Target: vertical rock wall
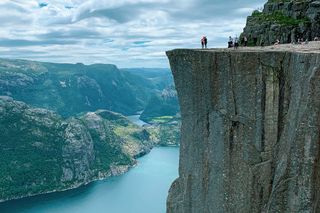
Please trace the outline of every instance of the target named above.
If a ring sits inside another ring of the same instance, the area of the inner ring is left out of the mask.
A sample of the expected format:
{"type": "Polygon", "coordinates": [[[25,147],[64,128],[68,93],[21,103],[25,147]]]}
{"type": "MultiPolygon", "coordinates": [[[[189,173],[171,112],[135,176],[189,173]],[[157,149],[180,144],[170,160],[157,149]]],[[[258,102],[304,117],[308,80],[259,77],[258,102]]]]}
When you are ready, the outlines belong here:
{"type": "Polygon", "coordinates": [[[320,153],[319,149],[320,137],[320,55],[315,53],[302,53],[274,51],[240,51],[234,52],[219,50],[206,51],[192,50],[176,50],[167,52],[175,80],[181,107],[182,119],[182,133],[180,159],[179,177],[173,184],[170,190],[167,205],[167,213],[203,213],[235,212],[240,213],[257,212],[320,212],[320,172],[319,163],[320,153]]]}

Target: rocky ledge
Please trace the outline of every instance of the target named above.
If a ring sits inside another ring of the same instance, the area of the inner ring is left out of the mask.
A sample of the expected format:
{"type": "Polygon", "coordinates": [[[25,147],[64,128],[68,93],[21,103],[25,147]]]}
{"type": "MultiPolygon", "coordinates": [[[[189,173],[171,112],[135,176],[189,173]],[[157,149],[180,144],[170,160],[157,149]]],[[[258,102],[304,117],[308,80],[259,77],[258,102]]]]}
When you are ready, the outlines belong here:
{"type": "Polygon", "coordinates": [[[167,52],[174,77],[181,107],[182,125],[179,177],[172,185],[167,202],[167,213],[236,212],[240,213],[281,212],[320,212],[320,64],[320,43],[311,43],[307,45],[284,45],[261,48],[245,48],[237,50],[213,49],[203,50],[180,49],[167,52]]]}

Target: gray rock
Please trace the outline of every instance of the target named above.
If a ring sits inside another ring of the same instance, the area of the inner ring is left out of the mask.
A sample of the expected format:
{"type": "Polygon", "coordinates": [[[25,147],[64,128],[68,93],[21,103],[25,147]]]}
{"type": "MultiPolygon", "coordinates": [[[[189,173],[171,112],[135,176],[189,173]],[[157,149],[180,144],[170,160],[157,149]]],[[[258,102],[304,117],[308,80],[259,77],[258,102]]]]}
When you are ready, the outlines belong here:
{"type": "Polygon", "coordinates": [[[320,1],[309,0],[307,1],[301,1],[293,0],[289,2],[276,2],[272,0],[269,0],[265,5],[262,13],[255,13],[251,16],[248,17],[246,26],[241,37],[245,35],[249,38],[249,44],[253,44],[253,38],[258,38],[258,45],[263,40],[266,45],[274,44],[275,40],[279,39],[281,43],[287,43],[296,42],[300,38],[311,40],[320,36],[320,1]]]}
{"type": "Polygon", "coordinates": [[[266,50],[230,51],[221,50],[203,51],[182,49],[167,52],[175,81],[181,107],[182,125],[179,177],[171,186],[167,202],[167,213],[206,213],[235,212],[239,213],[282,212],[290,213],[295,212],[311,213],[320,211],[320,149],[319,145],[320,131],[320,53],[266,50]]]}
{"type": "Polygon", "coordinates": [[[315,1],[311,3],[310,6],[310,7],[314,7],[319,8],[320,6],[320,1],[315,1]]]}
{"type": "Polygon", "coordinates": [[[65,141],[64,145],[62,149],[62,155],[64,163],[62,167],[63,171],[63,174],[61,178],[61,182],[66,182],[72,180],[76,183],[85,183],[91,180],[92,176],[92,172],[91,169],[93,166],[95,158],[93,146],[95,145],[90,134],[86,127],[82,123],[80,120],[75,119],[71,119],[68,124],[65,130],[65,135],[64,137],[65,141]]]}

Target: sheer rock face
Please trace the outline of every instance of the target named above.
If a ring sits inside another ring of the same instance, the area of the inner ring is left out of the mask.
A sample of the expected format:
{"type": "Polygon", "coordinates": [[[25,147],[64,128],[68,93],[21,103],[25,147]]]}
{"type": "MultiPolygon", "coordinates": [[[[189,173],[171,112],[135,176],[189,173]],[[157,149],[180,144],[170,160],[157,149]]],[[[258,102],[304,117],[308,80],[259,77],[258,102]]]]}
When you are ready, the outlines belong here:
{"type": "Polygon", "coordinates": [[[182,133],[180,159],[179,178],[172,184],[167,202],[167,213],[203,213],[236,212],[240,213],[281,212],[320,212],[320,102],[320,54],[316,53],[281,51],[232,51],[212,50],[208,51],[192,50],[175,50],[167,52],[173,73],[181,107],[182,119],[182,133]]]}

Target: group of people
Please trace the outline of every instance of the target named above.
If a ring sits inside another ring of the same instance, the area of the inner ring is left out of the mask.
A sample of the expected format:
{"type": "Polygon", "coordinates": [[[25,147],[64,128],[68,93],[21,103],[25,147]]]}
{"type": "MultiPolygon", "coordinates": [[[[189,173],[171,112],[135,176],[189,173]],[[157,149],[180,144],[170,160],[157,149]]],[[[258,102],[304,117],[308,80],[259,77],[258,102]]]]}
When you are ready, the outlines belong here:
{"type": "MultiPolygon", "coordinates": [[[[307,39],[305,39],[301,37],[302,38],[298,38],[297,41],[292,41],[292,44],[308,44],[309,42],[309,40],[307,39]]],[[[319,41],[319,37],[315,36],[317,37],[314,37],[313,41],[319,41]]]]}
{"type": "MultiPolygon", "coordinates": [[[[233,38],[230,36],[229,35],[228,48],[234,48],[236,49],[240,46],[238,37],[237,36],[234,38],[233,38]]],[[[241,42],[245,45],[243,46],[247,46],[248,40],[246,36],[243,37],[243,42],[241,42]]]]}
{"type": "MultiPolygon", "coordinates": [[[[230,48],[234,47],[236,50],[239,46],[239,40],[237,36],[234,38],[232,38],[231,36],[229,37],[228,48],[230,48]]],[[[208,40],[206,36],[203,36],[201,39],[201,43],[202,49],[207,49],[208,40]]],[[[244,36],[243,39],[244,46],[247,46],[248,42],[248,40],[246,36],[244,36]]]]}
{"type": "MultiPolygon", "coordinates": [[[[240,46],[239,39],[236,35],[233,39],[230,35],[229,37],[228,46],[228,48],[232,48],[236,49],[240,46]]],[[[201,39],[201,43],[202,49],[207,49],[208,40],[206,36],[203,36],[201,39]]],[[[244,35],[241,39],[241,44],[245,47],[249,46],[248,45],[248,38],[244,35]]],[[[299,38],[297,42],[292,42],[295,44],[307,44],[308,42],[307,38],[305,41],[303,38],[299,38]]],[[[253,43],[255,47],[257,44],[257,40],[259,40],[255,37],[253,37],[253,43]]],[[[280,40],[278,38],[274,43],[274,45],[278,45],[280,44],[280,40]]],[[[259,44],[263,47],[264,46],[264,42],[262,39],[259,44]]],[[[318,41],[320,40],[319,37],[315,37],[314,40],[314,41],[318,41]]]]}

